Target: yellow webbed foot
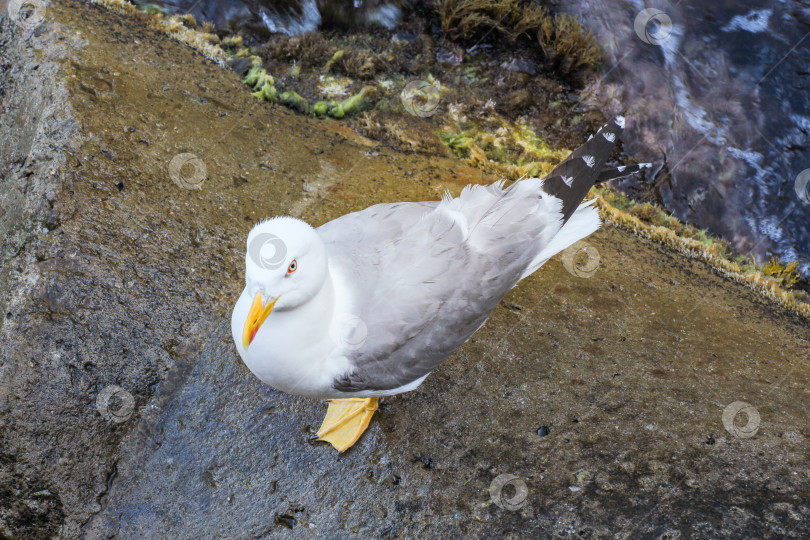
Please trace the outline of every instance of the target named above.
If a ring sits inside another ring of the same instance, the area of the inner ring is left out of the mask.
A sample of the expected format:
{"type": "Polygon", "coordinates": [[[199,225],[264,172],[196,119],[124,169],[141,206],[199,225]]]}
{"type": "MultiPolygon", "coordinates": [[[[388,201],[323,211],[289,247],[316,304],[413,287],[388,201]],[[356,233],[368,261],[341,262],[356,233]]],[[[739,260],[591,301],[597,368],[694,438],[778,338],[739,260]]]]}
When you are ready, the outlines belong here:
{"type": "Polygon", "coordinates": [[[336,399],[330,400],[327,412],[322,425],[317,433],[319,440],[328,442],[340,452],[347,450],[356,442],[367,428],[373,414],[378,409],[378,398],[349,398],[347,399],[336,399]]]}

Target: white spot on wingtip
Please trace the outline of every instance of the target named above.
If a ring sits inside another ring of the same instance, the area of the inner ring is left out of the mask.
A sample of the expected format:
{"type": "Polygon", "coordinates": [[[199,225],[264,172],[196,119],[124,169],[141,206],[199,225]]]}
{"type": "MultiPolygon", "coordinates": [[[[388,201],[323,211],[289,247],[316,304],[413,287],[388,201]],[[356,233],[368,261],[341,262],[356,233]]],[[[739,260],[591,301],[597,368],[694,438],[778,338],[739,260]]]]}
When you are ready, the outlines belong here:
{"type": "Polygon", "coordinates": [[[652,166],[652,164],[650,163],[641,163],[640,165],[639,163],[639,168],[651,168],[652,166]]]}
{"type": "Polygon", "coordinates": [[[586,156],[581,157],[588,167],[593,168],[595,164],[595,159],[593,156],[589,155],[584,155],[586,156]]]}
{"type": "Polygon", "coordinates": [[[563,182],[569,187],[571,187],[573,182],[573,177],[571,176],[567,176],[563,175],[562,178],[563,182]]]}
{"type": "Polygon", "coordinates": [[[604,138],[610,142],[614,142],[615,140],[615,134],[610,132],[604,132],[603,134],[604,138]]]}
{"type": "Polygon", "coordinates": [[[618,116],[615,119],[616,124],[621,128],[624,128],[625,126],[625,120],[624,116],[620,116],[622,115],[618,116]]]}
{"type": "Polygon", "coordinates": [[[626,166],[618,166],[617,169],[619,172],[624,172],[624,171],[626,168],[626,166]]]}
{"type": "Polygon", "coordinates": [[[592,133],[591,136],[590,134],[587,140],[590,141],[593,137],[592,133]]]}

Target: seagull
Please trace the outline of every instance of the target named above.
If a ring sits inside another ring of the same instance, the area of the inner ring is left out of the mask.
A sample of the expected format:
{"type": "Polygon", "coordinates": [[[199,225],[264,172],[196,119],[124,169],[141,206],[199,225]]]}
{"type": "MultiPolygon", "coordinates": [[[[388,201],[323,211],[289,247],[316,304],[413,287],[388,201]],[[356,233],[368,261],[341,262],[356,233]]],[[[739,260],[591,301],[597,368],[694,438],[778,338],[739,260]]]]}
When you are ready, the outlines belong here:
{"type": "Polygon", "coordinates": [[[260,222],[247,235],[245,287],[234,308],[231,322],[233,339],[242,361],[262,382],[287,393],[329,400],[326,416],[316,436],[341,452],[351,447],[366,430],[381,397],[415,390],[437,366],[479,329],[509,290],[556,254],[596,231],[601,223],[593,200],[582,202],[594,184],[636,172],[650,164],[631,165],[612,169],[603,168],[625,125],[623,116],[612,119],[545,178],[522,179],[505,188],[502,181],[487,186],[469,185],[455,199],[448,193],[439,201],[385,203],[347,214],[316,228],[297,218],[282,216],[260,222]]]}

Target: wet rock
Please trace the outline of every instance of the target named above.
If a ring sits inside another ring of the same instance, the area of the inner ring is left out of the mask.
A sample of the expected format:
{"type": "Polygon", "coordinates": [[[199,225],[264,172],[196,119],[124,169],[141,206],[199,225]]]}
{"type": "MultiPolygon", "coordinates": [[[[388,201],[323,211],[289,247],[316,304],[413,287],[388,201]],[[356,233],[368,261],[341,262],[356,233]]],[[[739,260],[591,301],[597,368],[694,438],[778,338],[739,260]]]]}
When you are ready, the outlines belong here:
{"type": "Polygon", "coordinates": [[[435,50],[436,60],[441,63],[456,65],[460,64],[463,60],[464,56],[464,49],[459,46],[447,43],[443,46],[437,47],[435,50]]]}

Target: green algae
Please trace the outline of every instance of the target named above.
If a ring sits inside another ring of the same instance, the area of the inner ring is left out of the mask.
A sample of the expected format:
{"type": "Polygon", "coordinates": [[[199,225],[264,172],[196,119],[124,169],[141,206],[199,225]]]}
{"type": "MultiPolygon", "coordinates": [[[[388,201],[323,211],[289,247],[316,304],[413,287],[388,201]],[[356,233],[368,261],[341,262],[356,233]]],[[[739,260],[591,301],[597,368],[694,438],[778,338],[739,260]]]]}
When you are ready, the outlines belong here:
{"type": "Polygon", "coordinates": [[[247,85],[258,91],[261,91],[265,84],[274,85],[274,80],[272,76],[268,74],[264,68],[258,65],[254,65],[249,71],[243,81],[247,85]]]}
{"type": "Polygon", "coordinates": [[[272,103],[276,103],[279,99],[279,95],[277,90],[274,85],[270,84],[264,84],[260,90],[252,93],[255,97],[260,98],[272,103]]]}
{"type": "Polygon", "coordinates": [[[457,131],[446,130],[439,133],[439,139],[459,157],[471,161],[471,164],[479,164],[483,159],[492,167],[502,166],[501,171],[507,178],[514,179],[524,176],[543,176],[564,159],[571,152],[564,148],[553,148],[538,136],[534,129],[529,126],[521,124],[514,124],[499,116],[492,116],[488,125],[482,126],[467,122],[468,129],[457,131]]]}
{"type": "Polygon", "coordinates": [[[344,55],[344,50],[339,48],[333,55],[329,61],[325,64],[324,69],[325,72],[330,72],[337,63],[341,61],[344,55]]]}
{"type": "Polygon", "coordinates": [[[330,108],[336,105],[336,102],[324,101],[318,101],[313,105],[312,112],[317,116],[321,117],[326,116],[330,108]]]}
{"type": "Polygon", "coordinates": [[[253,65],[242,82],[253,89],[252,95],[256,97],[267,101],[273,103],[279,102],[282,98],[275,87],[275,82],[273,77],[267,73],[265,69],[259,65],[253,65]]]}
{"type": "Polygon", "coordinates": [[[289,108],[308,115],[311,111],[308,101],[295,91],[285,91],[279,95],[278,99],[279,103],[285,105],[289,108]]]}
{"type": "Polygon", "coordinates": [[[341,119],[347,116],[355,114],[367,108],[369,103],[367,99],[369,95],[374,91],[373,87],[368,86],[363,88],[360,92],[339,102],[333,100],[316,102],[311,110],[313,114],[320,117],[327,116],[337,119],[341,119]]]}
{"type": "Polygon", "coordinates": [[[243,81],[248,86],[254,90],[253,95],[272,103],[278,103],[304,114],[313,114],[317,116],[328,116],[338,119],[353,115],[369,107],[369,96],[376,90],[371,86],[366,86],[356,94],[349,97],[342,101],[318,101],[314,105],[310,105],[309,101],[294,90],[287,90],[280,93],[275,86],[275,80],[261,65],[254,65],[248,72],[243,81]]]}
{"type": "Polygon", "coordinates": [[[439,139],[445,144],[460,158],[468,158],[470,151],[470,149],[474,143],[474,139],[471,137],[462,133],[439,133],[439,139]]]}

